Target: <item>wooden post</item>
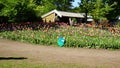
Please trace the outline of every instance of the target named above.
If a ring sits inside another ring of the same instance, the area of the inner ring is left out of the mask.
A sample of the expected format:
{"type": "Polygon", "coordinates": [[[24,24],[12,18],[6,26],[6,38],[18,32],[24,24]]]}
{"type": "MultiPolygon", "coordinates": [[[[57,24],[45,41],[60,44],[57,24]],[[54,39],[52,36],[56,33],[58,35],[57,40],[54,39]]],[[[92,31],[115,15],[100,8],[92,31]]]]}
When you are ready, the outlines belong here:
{"type": "Polygon", "coordinates": [[[69,18],[69,22],[72,27],[73,23],[72,18],[69,18]]]}

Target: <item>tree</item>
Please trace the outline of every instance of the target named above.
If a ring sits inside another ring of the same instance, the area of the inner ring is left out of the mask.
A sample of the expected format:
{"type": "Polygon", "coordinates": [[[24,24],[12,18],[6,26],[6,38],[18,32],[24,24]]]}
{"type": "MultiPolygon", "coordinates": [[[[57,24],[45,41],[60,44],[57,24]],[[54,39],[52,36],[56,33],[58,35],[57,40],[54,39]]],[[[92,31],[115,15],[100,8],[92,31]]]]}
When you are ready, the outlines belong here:
{"type": "Polygon", "coordinates": [[[35,21],[37,17],[35,11],[34,10],[36,7],[35,1],[31,0],[20,0],[16,3],[18,4],[15,6],[16,11],[17,9],[17,14],[15,16],[15,21],[19,22],[20,20],[20,22],[23,21],[35,21]]]}
{"type": "Polygon", "coordinates": [[[37,8],[35,10],[37,11],[38,15],[42,15],[56,8],[54,4],[53,5],[53,0],[49,1],[50,0],[41,0],[41,5],[37,5],[37,8]]]}
{"type": "Polygon", "coordinates": [[[37,6],[38,5],[42,5],[42,0],[34,0],[37,6]]]}
{"type": "Polygon", "coordinates": [[[79,7],[76,7],[72,8],[73,9],[70,11],[75,12],[77,13],[82,12],[82,9],[79,7]]]}
{"type": "Polygon", "coordinates": [[[4,3],[2,1],[2,0],[0,2],[0,13],[1,11],[4,7],[4,3]]]}
{"type": "Polygon", "coordinates": [[[50,0],[52,1],[46,0],[0,0],[0,16],[4,16],[8,17],[10,22],[14,22],[29,21],[36,21],[37,18],[46,13],[54,9],[66,11],[69,11],[71,9],[72,3],[74,0],[61,0],[63,1],[55,0],[50,0]]]}
{"type": "Polygon", "coordinates": [[[85,22],[87,22],[87,15],[88,13],[92,15],[95,21],[96,20],[97,21],[102,18],[107,18],[106,15],[110,13],[109,12],[113,10],[114,8],[113,7],[116,3],[115,2],[111,4],[108,4],[108,1],[104,0],[82,0],[80,4],[80,8],[82,9],[85,14],[85,22]]]}
{"type": "Polygon", "coordinates": [[[66,11],[70,11],[72,6],[72,2],[74,2],[74,0],[60,0],[62,1],[58,0],[53,0],[53,4],[54,4],[57,10],[66,11]]]}
{"type": "Polygon", "coordinates": [[[109,12],[113,10],[114,8],[111,7],[115,5],[115,3],[114,3],[110,5],[106,2],[108,1],[103,0],[105,1],[101,0],[95,0],[94,3],[94,8],[91,12],[90,14],[92,15],[95,20],[100,20],[102,18],[107,18],[106,15],[110,13],[109,12]]]}
{"type": "Polygon", "coordinates": [[[0,12],[0,16],[4,16],[8,17],[10,22],[14,22],[29,21],[35,21],[37,17],[36,15],[37,15],[35,10],[37,6],[36,3],[36,1],[32,0],[1,0],[0,3],[0,5],[4,5],[3,6],[0,12]]]}
{"type": "Polygon", "coordinates": [[[14,15],[15,16],[17,11],[14,9],[16,8],[14,8],[17,3],[17,1],[11,0],[1,0],[0,2],[3,7],[2,8],[0,12],[0,16],[10,17],[9,18],[9,19],[13,19],[14,15]]]}
{"type": "Polygon", "coordinates": [[[41,0],[41,5],[38,5],[36,9],[36,10],[38,14],[38,15],[42,15],[54,9],[56,9],[62,11],[71,11],[72,3],[74,0],[60,0],[62,1],[56,0],[50,0],[52,1],[46,0],[41,0]]]}
{"type": "Polygon", "coordinates": [[[85,14],[85,23],[87,23],[87,19],[88,13],[92,11],[94,7],[94,2],[91,0],[81,0],[81,3],[79,3],[80,7],[85,14]]]}
{"type": "Polygon", "coordinates": [[[107,2],[110,6],[111,5],[114,3],[117,3],[113,6],[111,7],[115,9],[111,11],[110,11],[108,15],[107,13],[106,17],[109,19],[116,19],[114,18],[120,15],[120,0],[107,0],[107,2]]]}

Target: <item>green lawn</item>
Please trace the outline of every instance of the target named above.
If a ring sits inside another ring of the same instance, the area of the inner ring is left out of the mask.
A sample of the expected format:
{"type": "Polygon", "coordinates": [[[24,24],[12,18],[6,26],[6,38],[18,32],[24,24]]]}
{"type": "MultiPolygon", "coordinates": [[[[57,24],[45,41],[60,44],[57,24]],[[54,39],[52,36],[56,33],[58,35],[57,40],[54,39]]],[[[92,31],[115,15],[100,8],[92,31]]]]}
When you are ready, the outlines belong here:
{"type": "Polygon", "coordinates": [[[30,63],[22,61],[8,60],[7,61],[3,60],[1,61],[0,62],[0,68],[111,68],[107,66],[91,66],[76,64],[65,64],[63,63],[59,64],[55,63],[53,64],[54,63],[50,64],[41,64],[43,63],[40,64],[36,63],[38,64],[34,64],[29,62],[30,63]]]}

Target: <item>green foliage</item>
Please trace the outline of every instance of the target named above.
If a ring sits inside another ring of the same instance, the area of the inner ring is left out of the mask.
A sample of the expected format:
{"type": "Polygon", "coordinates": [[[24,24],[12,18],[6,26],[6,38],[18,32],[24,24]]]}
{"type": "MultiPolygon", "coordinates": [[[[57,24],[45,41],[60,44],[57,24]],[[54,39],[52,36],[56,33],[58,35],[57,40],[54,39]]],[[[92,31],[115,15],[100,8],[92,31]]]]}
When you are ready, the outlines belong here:
{"type": "Polygon", "coordinates": [[[66,40],[66,42],[64,46],[67,47],[74,47],[89,48],[95,48],[99,49],[97,48],[108,49],[120,49],[120,41],[119,43],[120,39],[120,35],[116,33],[114,34],[113,34],[110,32],[105,30],[90,28],[83,28],[73,27],[69,27],[71,28],[67,28],[53,29],[41,29],[37,31],[28,30],[20,31],[13,31],[1,32],[0,35],[1,38],[5,38],[9,39],[14,40],[25,42],[33,43],[35,44],[50,45],[57,45],[57,37],[62,36],[64,36],[66,40]]]}
{"type": "Polygon", "coordinates": [[[120,28],[120,21],[117,23],[120,28]]]}
{"type": "Polygon", "coordinates": [[[110,5],[114,4],[112,3],[116,4],[111,7],[115,9],[111,11],[106,15],[108,19],[115,19],[119,14],[120,16],[120,0],[107,0],[107,3],[110,5]]]}
{"type": "Polygon", "coordinates": [[[120,10],[119,12],[120,5],[120,1],[118,0],[113,0],[115,1],[111,0],[81,0],[80,7],[77,7],[73,9],[72,6],[72,2],[74,2],[74,0],[60,0],[62,1],[56,0],[50,0],[52,1],[46,0],[0,0],[0,16],[7,17],[8,17],[10,22],[14,22],[29,21],[37,21],[40,16],[54,9],[60,10],[63,11],[68,11],[81,12],[86,14],[85,20],[87,21],[87,14],[91,14],[95,20],[102,18],[114,19],[116,16],[120,15],[120,10]]]}
{"type": "Polygon", "coordinates": [[[72,2],[75,0],[60,0],[62,1],[57,0],[53,0],[53,4],[55,5],[57,10],[67,11],[71,11],[70,10],[72,6],[72,2]],[[64,6],[64,7],[63,8],[63,6],[64,6]]]}
{"type": "Polygon", "coordinates": [[[15,8],[17,11],[17,13],[15,17],[15,21],[19,22],[22,21],[33,21],[37,20],[36,11],[35,12],[36,6],[35,1],[33,0],[20,0],[17,2],[17,6],[16,4],[15,8]]]}
{"type": "Polygon", "coordinates": [[[115,3],[110,5],[107,5],[109,4],[104,1],[100,0],[96,0],[95,2],[94,0],[94,8],[91,12],[91,14],[95,20],[100,20],[102,18],[106,18],[106,16],[109,12],[110,11],[114,9],[111,7],[115,5],[115,3]]]}
{"type": "Polygon", "coordinates": [[[4,16],[9,17],[9,21],[12,22],[18,21],[16,22],[25,21],[32,21],[36,20],[37,17],[36,16],[35,10],[33,9],[36,9],[36,5],[34,1],[35,0],[4,0],[0,2],[3,6],[3,9],[2,7],[0,14],[1,12],[0,16],[4,16]]]}
{"type": "Polygon", "coordinates": [[[63,11],[70,11],[71,9],[73,0],[60,0],[62,1],[56,0],[50,0],[52,1],[46,0],[41,0],[42,3],[41,6],[37,6],[37,9],[35,9],[40,11],[37,11],[41,14],[40,15],[44,14],[54,9],[60,10],[63,11]],[[64,7],[63,8],[63,6],[64,6],[64,7]]]}
{"type": "Polygon", "coordinates": [[[91,0],[81,0],[80,7],[85,14],[85,22],[87,22],[87,17],[89,12],[93,10],[94,6],[94,2],[91,0]]]}
{"type": "Polygon", "coordinates": [[[55,9],[55,5],[54,5],[52,0],[51,1],[47,0],[41,0],[42,4],[37,6],[35,10],[36,10],[38,15],[42,15],[54,9],[55,9]]]}
{"type": "Polygon", "coordinates": [[[92,10],[94,8],[93,5],[94,5],[92,0],[82,0],[80,4],[80,6],[83,10],[84,12],[88,12],[92,10]]]}
{"type": "Polygon", "coordinates": [[[0,16],[3,16],[8,17],[10,22],[18,22],[33,21],[37,21],[40,16],[54,9],[66,11],[69,11],[71,9],[73,0],[61,0],[63,1],[55,0],[50,0],[52,1],[46,0],[1,0],[0,3],[0,16]]]}
{"type": "Polygon", "coordinates": [[[2,3],[0,4],[4,6],[3,7],[0,12],[0,16],[6,16],[10,18],[8,19],[12,19],[17,13],[16,9],[15,11],[15,6],[17,3],[17,1],[11,0],[2,0],[0,3],[2,3]]]}
{"type": "MultiPolygon", "coordinates": [[[[110,4],[108,2],[110,1],[104,0],[81,0],[80,7],[82,10],[86,15],[85,16],[87,16],[87,14],[89,14],[93,16],[94,20],[98,20],[102,18],[108,18],[107,15],[109,15],[110,11],[114,10],[116,8],[112,7],[116,5],[116,2],[114,2],[110,4]]],[[[87,21],[87,17],[84,17],[86,18],[87,21]]]]}
{"type": "Polygon", "coordinates": [[[95,9],[93,9],[91,15],[92,13],[92,15],[95,20],[101,19],[98,17],[103,17],[101,15],[105,14],[103,13],[105,12],[101,9],[103,5],[103,4],[101,0],[96,0],[95,5],[94,4],[95,9]]]}

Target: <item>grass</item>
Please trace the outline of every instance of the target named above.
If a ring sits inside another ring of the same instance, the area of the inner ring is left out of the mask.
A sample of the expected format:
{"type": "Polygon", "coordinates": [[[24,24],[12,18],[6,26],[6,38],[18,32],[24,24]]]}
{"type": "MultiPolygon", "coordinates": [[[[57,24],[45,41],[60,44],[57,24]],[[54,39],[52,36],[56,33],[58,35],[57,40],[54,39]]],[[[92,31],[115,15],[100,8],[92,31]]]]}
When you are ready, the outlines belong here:
{"type": "Polygon", "coordinates": [[[23,61],[16,61],[14,60],[15,61],[11,60],[7,61],[9,60],[5,61],[4,60],[0,62],[0,68],[112,68],[108,66],[90,66],[78,64],[68,64],[70,63],[66,64],[62,63],[56,64],[57,63],[52,64],[54,63],[50,64],[41,64],[43,63],[39,64],[34,64],[23,61]]]}
{"type": "Polygon", "coordinates": [[[74,47],[89,48],[93,48],[100,49],[98,48],[105,49],[120,49],[120,41],[119,43],[120,39],[120,34],[114,33],[109,32],[108,30],[96,28],[88,28],[82,27],[84,28],[78,27],[65,27],[63,28],[57,28],[59,29],[52,28],[42,29],[42,28],[38,30],[26,30],[18,31],[20,30],[14,31],[12,31],[0,32],[0,38],[4,38],[17,41],[27,42],[35,44],[50,45],[58,46],[57,45],[57,40],[59,36],[61,36],[65,37],[66,42],[65,43],[64,47],[74,47]]]}
{"type": "Polygon", "coordinates": [[[25,62],[21,62],[20,60],[20,62],[14,61],[10,60],[12,61],[9,61],[5,62],[7,61],[2,61],[2,64],[0,61],[0,68],[73,68],[73,67],[77,68],[82,67],[82,68],[86,68],[88,66],[84,66],[73,64],[34,64],[25,62]]]}

